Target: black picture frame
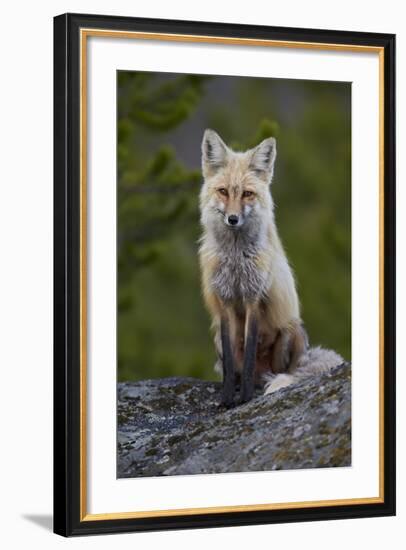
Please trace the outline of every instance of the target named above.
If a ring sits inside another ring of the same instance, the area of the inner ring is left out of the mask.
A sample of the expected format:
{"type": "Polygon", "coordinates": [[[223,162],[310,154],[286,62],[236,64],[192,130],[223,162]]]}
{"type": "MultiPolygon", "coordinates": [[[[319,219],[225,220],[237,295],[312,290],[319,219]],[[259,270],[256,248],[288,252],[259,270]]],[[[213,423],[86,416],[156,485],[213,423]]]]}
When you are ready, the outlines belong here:
{"type": "Polygon", "coordinates": [[[395,215],[395,35],[389,34],[271,27],[230,24],[74,14],[63,14],[54,18],[54,532],[64,536],[172,529],[195,528],[385,516],[395,514],[395,215]],[[383,312],[384,318],[383,425],[384,431],[383,452],[384,464],[383,473],[384,481],[382,502],[284,509],[191,514],[166,517],[88,520],[81,516],[80,500],[81,436],[80,409],[81,380],[80,375],[80,222],[80,32],[81,28],[192,35],[274,40],[303,43],[371,46],[381,48],[384,56],[384,126],[383,131],[384,225],[384,265],[383,312]]]}

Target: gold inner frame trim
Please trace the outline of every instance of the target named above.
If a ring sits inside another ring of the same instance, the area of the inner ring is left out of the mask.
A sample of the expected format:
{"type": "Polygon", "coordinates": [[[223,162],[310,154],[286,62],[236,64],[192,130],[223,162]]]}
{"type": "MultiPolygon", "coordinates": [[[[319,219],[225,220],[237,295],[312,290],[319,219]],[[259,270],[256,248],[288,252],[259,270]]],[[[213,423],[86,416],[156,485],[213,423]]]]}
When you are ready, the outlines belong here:
{"type": "Polygon", "coordinates": [[[81,28],[80,33],[80,387],[80,521],[91,521],[183,516],[237,512],[244,512],[301,509],[317,507],[375,504],[384,503],[384,51],[383,47],[343,44],[224,37],[220,36],[189,35],[170,33],[136,32],[81,28]],[[312,501],[210,507],[89,514],[87,510],[87,41],[87,37],[97,37],[186,42],[232,45],[324,50],[329,51],[364,53],[377,53],[379,57],[379,497],[373,497],[312,501]]]}

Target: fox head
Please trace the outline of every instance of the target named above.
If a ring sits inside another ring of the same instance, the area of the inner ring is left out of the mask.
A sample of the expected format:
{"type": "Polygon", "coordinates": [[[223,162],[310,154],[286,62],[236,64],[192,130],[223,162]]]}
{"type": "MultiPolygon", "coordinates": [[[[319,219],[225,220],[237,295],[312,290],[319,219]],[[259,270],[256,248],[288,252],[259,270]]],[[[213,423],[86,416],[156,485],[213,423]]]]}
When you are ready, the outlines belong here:
{"type": "Polygon", "coordinates": [[[203,225],[223,223],[232,230],[237,230],[246,224],[252,222],[257,224],[261,221],[272,215],[273,205],[269,187],[272,181],[276,154],[276,140],[271,137],[264,140],[254,148],[243,152],[235,152],[229,148],[215,131],[207,129],[204,134],[202,144],[202,169],[204,180],[200,196],[200,201],[202,220],[203,225]]]}

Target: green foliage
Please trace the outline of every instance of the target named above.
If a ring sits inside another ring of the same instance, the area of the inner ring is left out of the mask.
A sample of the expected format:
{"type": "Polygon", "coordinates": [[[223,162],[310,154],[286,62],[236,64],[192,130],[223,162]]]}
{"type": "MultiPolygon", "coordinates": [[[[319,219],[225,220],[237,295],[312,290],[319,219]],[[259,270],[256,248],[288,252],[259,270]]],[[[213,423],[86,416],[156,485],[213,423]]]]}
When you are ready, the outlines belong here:
{"type": "Polygon", "coordinates": [[[197,257],[197,242],[200,235],[198,201],[200,186],[200,144],[204,128],[212,127],[233,147],[240,150],[252,147],[270,135],[277,137],[278,158],[272,191],[276,205],[277,225],[297,279],[304,319],[312,342],[334,348],[350,359],[351,345],[351,286],[350,87],[346,84],[249,78],[118,72],[118,111],[117,146],[118,180],[117,198],[118,230],[118,380],[180,375],[212,379],[214,355],[208,317],[203,306],[197,257]]]}

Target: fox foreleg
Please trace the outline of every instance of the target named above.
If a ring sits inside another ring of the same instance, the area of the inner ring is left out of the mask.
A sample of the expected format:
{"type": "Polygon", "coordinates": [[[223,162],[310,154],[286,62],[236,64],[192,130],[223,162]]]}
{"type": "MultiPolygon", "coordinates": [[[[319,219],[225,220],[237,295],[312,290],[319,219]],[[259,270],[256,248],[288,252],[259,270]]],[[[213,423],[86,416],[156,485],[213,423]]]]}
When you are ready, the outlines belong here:
{"type": "Polygon", "coordinates": [[[248,309],[246,314],[245,331],[244,359],[241,380],[240,403],[245,403],[253,398],[255,385],[254,377],[256,360],[258,337],[258,323],[255,311],[248,309]]]}
{"type": "Polygon", "coordinates": [[[226,407],[230,407],[234,405],[235,382],[235,374],[233,354],[230,335],[230,324],[228,318],[224,317],[221,321],[221,335],[222,355],[223,377],[222,400],[222,404],[226,407]]]}

